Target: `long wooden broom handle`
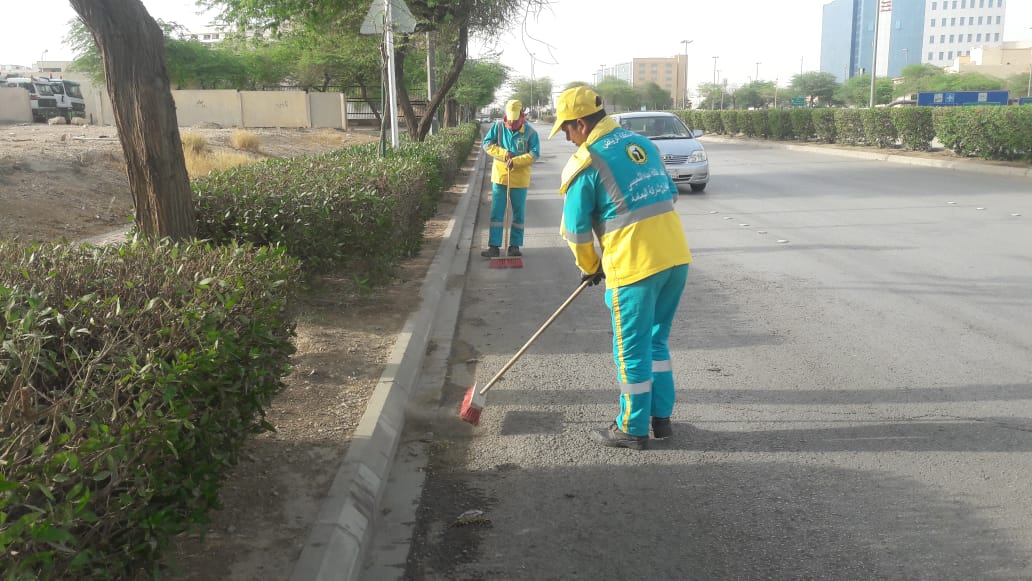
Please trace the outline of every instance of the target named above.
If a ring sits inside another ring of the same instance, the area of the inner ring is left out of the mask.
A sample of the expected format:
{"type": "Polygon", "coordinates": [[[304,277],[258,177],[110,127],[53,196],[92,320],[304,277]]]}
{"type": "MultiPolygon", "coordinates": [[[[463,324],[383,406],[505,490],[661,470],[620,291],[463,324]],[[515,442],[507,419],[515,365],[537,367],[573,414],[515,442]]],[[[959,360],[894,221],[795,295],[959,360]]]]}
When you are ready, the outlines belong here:
{"type": "Polygon", "coordinates": [[[531,345],[554,321],[590,283],[590,278],[583,281],[577,288],[558,308],[530,338],[502,368],[491,379],[479,392],[481,395],[487,392],[493,385],[524,353],[531,345]]]}

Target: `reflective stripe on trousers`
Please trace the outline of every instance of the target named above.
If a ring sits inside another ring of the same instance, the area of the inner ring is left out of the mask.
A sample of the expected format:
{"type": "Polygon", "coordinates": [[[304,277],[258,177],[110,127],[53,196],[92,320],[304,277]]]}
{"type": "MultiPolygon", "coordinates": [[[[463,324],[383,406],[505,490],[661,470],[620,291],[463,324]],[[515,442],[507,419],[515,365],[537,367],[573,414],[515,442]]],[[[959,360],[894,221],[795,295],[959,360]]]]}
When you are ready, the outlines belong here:
{"type": "MultiPolygon", "coordinates": [[[[506,204],[506,185],[493,183],[488,246],[501,246],[503,239],[503,234],[506,204]]],[[[512,223],[509,236],[509,245],[522,247],[524,240],[524,232],[525,212],[528,188],[518,188],[512,187],[510,191],[510,201],[512,208],[512,223]]]]}
{"type": "Polygon", "coordinates": [[[675,389],[668,341],[672,325],[685,285],[689,267],[682,265],[665,270],[633,284],[606,290],[606,303],[611,310],[613,334],[613,352],[620,392],[620,412],[615,421],[620,429],[634,436],[647,436],[649,431],[650,417],[671,417],[674,405],[675,389]]]}

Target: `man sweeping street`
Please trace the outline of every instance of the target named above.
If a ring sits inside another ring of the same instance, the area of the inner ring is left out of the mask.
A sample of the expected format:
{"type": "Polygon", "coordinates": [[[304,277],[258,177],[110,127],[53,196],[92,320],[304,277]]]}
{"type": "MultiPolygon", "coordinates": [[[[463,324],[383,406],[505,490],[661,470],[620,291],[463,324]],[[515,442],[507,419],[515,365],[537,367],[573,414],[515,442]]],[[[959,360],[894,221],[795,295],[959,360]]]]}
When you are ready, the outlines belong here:
{"type": "Polygon", "coordinates": [[[495,258],[500,256],[500,247],[503,243],[507,203],[511,207],[512,221],[508,235],[507,257],[521,256],[520,246],[523,246],[527,195],[531,174],[531,166],[540,157],[540,146],[538,134],[526,121],[522,101],[512,99],[506,103],[502,122],[493,124],[482,141],[483,150],[494,159],[492,167],[492,199],[489,232],[488,249],[481,252],[484,257],[495,258]]]}
{"type": "Polygon", "coordinates": [[[592,437],[602,445],[640,450],[648,447],[650,423],[655,438],[669,438],[673,432],[670,420],[674,406],[675,390],[668,340],[692,259],[681,221],[673,206],[679,192],[664,167],[657,148],[646,138],[622,128],[605,112],[601,97],[588,87],[581,86],[565,90],[557,100],[557,118],[548,138],[563,130],[567,140],[579,146],[562,171],[560,193],[565,195],[561,230],[582,273],[581,281],[606,282],[605,301],[610,310],[613,333],[613,352],[620,394],[618,415],[608,428],[593,430],[592,437]],[[602,256],[595,250],[596,235],[602,256]]]}

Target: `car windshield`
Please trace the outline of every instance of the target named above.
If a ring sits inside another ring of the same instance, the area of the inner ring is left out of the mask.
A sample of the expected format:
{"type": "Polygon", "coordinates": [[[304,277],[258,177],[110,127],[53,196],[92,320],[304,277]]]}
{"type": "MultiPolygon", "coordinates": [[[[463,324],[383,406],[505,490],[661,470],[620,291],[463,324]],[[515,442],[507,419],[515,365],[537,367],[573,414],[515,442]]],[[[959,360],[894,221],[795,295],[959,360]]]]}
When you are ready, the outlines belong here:
{"type": "Polygon", "coordinates": [[[64,94],[64,89],[63,84],[59,83],[50,83],[50,87],[54,94],[64,94]]]}
{"type": "Polygon", "coordinates": [[[47,96],[51,96],[54,94],[49,84],[35,83],[36,90],[40,95],[47,96]]]}
{"type": "Polygon", "coordinates": [[[678,118],[670,116],[639,116],[619,119],[621,126],[652,139],[677,139],[692,138],[693,136],[678,118]]]}

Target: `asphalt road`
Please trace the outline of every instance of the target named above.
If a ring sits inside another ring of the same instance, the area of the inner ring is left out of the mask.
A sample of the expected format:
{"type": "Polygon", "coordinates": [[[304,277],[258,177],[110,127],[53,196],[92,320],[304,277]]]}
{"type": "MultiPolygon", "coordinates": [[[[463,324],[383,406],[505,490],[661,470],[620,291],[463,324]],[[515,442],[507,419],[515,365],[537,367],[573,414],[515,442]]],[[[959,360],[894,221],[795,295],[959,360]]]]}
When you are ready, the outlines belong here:
{"type": "MultiPolygon", "coordinates": [[[[599,287],[586,290],[489,394],[481,425],[473,428],[456,417],[460,398],[473,381],[487,381],[577,286],[579,275],[558,232],[561,200],[555,193],[561,167],[574,148],[560,137],[542,143],[542,160],[534,168],[523,269],[490,269],[474,247],[442,399],[412,410],[400,459],[411,459],[420,498],[412,519],[401,518],[413,538],[407,558],[374,552],[370,578],[426,579],[1032,579],[1032,223],[1032,184],[1029,180],[850,159],[741,143],[707,143],[714,178],[704,194],[683,194],[677,204],[695,258],[671,343],[679,400],[674,415],[675,439],[644,452],[600,448],[587,437],[591,428],[607,426],[618,409],[608,316],[599,287]]],[[[477,236],[486,244],[486,204],[481,205],[477,236]]]]}

